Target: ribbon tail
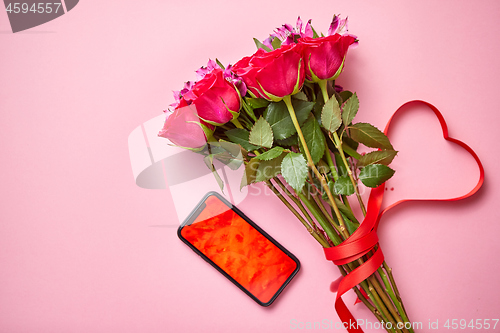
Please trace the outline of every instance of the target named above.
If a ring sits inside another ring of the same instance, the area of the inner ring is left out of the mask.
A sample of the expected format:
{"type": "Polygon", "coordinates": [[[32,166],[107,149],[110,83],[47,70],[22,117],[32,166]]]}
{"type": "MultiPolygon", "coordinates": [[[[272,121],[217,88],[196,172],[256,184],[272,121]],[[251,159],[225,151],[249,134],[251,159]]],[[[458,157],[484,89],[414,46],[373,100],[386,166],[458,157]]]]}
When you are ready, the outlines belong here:
{"type": "Polygon", "coordinates": [[[382,265],[384,258],[382,251],[378,248],[372,256],[362,265],[355,269],[342,279],[339,286],[335,303],[335,307],[344,327],[348,326],[347,329],[349,333],[353,333],[364,332],[357,324],[356,320],[351,313],[343,301],[341,297],[348,291],[365,280],[375,272],[382,265]]]}

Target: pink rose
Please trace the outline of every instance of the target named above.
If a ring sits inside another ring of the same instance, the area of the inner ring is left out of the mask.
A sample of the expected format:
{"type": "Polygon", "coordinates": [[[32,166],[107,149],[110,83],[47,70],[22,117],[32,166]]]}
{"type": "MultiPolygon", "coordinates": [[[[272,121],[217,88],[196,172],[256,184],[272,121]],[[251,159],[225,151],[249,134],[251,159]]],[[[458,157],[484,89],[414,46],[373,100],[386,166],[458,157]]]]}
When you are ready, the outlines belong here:
{"type": "Polygon", "coordinates": [[[285,45],[278,49],[271,52],[266,52],[261,48],[253,55],[242,59],[232,66],[232,71],[242,78],[248,89],[254,96],[273,101],[279,101],[285,96],[294,94],[301,90],[304,80],[304,66],[301,55],[296,45],[285,45]]]}
{"type": "Polygon", "coordinates": [[[203,120],[214,125],[222,125],[238,117],[241,104],[240,96],[234,85],[224,78],[224,72],[220,69],[215,69],[211,72],[206,74],[200,81],[196,82],[189,92],[182,96],[179,106],[195,104],[199,117],[203,120]]]}
{"type": "Polygon", "coordinates": [[[341,36],[338,33],[327,37],[311,38],[306,37],[298,39],[298,46],[300,47],[305,64],[304,63],[306,79],[310,81],[317,82],[321,80],[334,80],[339,76],[343,68],[344,60],[349,46],[355,42],[355,37],[348,35],[341,36]]]}
{"type": "Polygon", "coordinates": [[[182,100],[181,103],[170,115],[168,115],[163,128],[158,135],[168,139],[174,144],[181,147],[194,149],[203,147],[207,141],[207,134],[210,135],[213,131],[215,127],[212,125],[206,123],[198,117],[195,106],[182,106],[183,102],[182,100]]]}

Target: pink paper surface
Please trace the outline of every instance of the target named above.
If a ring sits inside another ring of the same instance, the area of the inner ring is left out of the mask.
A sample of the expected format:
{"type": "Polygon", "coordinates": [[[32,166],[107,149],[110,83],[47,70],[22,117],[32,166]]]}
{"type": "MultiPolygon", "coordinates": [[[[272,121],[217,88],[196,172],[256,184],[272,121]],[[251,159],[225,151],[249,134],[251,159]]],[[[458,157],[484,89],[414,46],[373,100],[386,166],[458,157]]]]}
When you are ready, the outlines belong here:
{"type": "MultiPolygon", "coordinates": [[[[325,260],[321,249],[280,202],[258,186],[249,191],[239,208],[301,260],[302,270],[270,308],[261,308],[177,239],[175,224],[179,224],[170,190],[154,190],[137,187],[129,156],[128,137],[137,127],[158,116],[174,101],[170,91],[179,89],[208,58],[218,58],[225,64],[255,52],[252,37],[264,39],[274,28],[286,22],[294,23],[298,15],[311,21],[317,30],[326,32],[333,14],[349,15],[349,31],[360,38],[359,48],[350,51],[339,84],[358,93],[361,105],[358,121],[368,121],[383,129],[392,112],[409,99],[423,99],[439,107],[447,121],[450,135],[470,145],[483,161],[487,175],[484,187],[474,198],[452,203],[406,203],[385,215],[379,229],[380,242],[388,263],[392,266],[411,321],[423,323],[422,332],[436,332],[428,325],[437,321],[441,332],[447,319],[495,319],[500,315],[498,282],[500,244],[496,238],[500,233],[498,151],[500,115],[498,104],[500,5],[499,1],[317,1],[313,2],[275,1],[231,2],[227,1],[149,2],[86,0],[58,19],[24,32],[12,34],[5,11],[0,9],[0,204],[0,332],[288,332],[316,324],[316,330],[332,328],[339,320],[333,307],[335,295],[328,290],[340,272],[325,260]]],[[[401,152],[395,161],[396,175],[387,185],[386,204],[405,197],[443,197],[461,195],[473,186],[479,174],[473,160],[457,147],[442,140],[439,125],[428,109],[401,116],[392,134],[394,146],[401,152]]],[[[356,317],[375,323],[375,317],[361,305],[354,306],[353,292],[344,299],[356,317]]]]}

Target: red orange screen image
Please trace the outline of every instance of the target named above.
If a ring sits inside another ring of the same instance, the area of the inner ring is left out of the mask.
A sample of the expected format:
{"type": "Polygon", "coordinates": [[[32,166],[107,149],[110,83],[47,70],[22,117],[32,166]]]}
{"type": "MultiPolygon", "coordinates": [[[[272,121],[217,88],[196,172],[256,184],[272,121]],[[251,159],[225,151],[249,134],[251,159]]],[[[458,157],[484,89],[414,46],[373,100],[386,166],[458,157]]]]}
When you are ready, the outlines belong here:
{"type": "Polygon", "coordinates": [[[181,232],[184,238],[263,303],[268,303],[297,267],[296,262],[237,214],[218,198],[212,195],[205,200],[206,206],[193,223],[184,227],[181,232]]]}

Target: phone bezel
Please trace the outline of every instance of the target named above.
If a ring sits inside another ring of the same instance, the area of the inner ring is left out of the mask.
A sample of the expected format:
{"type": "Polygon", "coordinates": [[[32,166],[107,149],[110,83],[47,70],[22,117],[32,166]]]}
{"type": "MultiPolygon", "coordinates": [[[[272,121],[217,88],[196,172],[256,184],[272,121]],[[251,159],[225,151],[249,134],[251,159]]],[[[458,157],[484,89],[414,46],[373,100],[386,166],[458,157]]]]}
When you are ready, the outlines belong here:
{"type": "Polygon", "coordinates": [[[240,289],[244,292],[260,305],[266,307],[272,304],[290,282],[300,269],[300,262],[297,257],[296,257],[273,238],[242,212],[223,197],[219,193],[211,191],[206,194],[200,201],[186,219],[182,222],[177,231],[178,237],[196,253],[215,268],[240,289]],[[211,196],[215,196],[253,227],[278,248],[295,262],[296,267],[287,279],[269,301],[264,303],[255,296],[204,254],[182,236],[181,232],[184,227],[194,222],[197,216],[201,213],[202,209],[200,209],[208,198],[211,196]]]}

